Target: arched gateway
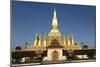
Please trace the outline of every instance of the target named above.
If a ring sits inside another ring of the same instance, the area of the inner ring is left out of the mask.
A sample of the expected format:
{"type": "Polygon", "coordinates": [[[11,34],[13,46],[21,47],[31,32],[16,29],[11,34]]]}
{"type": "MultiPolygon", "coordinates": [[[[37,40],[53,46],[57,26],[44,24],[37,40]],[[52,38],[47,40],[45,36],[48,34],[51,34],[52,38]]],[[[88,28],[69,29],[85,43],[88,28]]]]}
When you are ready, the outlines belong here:
{"type": "Polygon", "coordinates": [[[57,39],[53,39],[48,47],[47,56],[47,60],[45,61],[55,61],[64,60],[65,58],[63,55],[63,46],[61,46],[57,39]]]}
{"type": "Polygon", "coordinates": [[[57,51],[53,51],[55,52],[52,52],[52,61],[56,61],[59,60],[59,53],[57,51]]]}

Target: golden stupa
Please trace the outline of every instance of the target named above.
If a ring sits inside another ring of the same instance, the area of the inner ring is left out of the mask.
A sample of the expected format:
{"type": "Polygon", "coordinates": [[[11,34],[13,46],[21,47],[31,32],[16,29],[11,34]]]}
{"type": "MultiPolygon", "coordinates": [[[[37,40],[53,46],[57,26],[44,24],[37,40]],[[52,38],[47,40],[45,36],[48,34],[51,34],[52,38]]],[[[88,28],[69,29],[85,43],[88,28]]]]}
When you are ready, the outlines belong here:
{"type": "Polygon", "coordinates": [[[66,50],[71,50],[69,49],[74,50],[76,50],[81,49],[80,45],[75,43],[74,40],[73,35],[71,34],[66,37],[59,32],[57,19],[56,14],[56,10],[54,10],[54,14],[52,22],[52,29],[51,30],[46,36],[42,37],[38,34],[37,33],[35,39],[33,43],[28,45],[27,47],[27,51],[35,51],[39,50],[43,51],[48,49],[48,46],[50,46],[51,41],[55,39],[60,43],[60,45],[64,47],[63,49],[66,50]]]}

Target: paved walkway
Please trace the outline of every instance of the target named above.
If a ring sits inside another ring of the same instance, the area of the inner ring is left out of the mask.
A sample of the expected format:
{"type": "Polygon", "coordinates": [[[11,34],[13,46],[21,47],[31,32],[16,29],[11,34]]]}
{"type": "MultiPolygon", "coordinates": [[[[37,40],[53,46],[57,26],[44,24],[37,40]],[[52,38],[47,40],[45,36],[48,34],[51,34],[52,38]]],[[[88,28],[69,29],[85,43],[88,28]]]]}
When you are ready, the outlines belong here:
{"type": "Polygon", "coordinates": [[[69,63],[74,63],[87,62],[95,62],[97,60],[77,60],[73,61],[51,61],[53,62],[47,61],[39,63],[34,63],[22,64],[13,64],[12,67],[19,67],[22,66],[20,67],[24,66],[28,66],[41,65],[54,64],[69,63]]]}
{"type": "Polygon", "coordinates": [[[24,66],[28,66],[39,65],[41,63],[29,63],[27,64],[15,64],[11,65],[11,67],[15,67],[24,66]]]}

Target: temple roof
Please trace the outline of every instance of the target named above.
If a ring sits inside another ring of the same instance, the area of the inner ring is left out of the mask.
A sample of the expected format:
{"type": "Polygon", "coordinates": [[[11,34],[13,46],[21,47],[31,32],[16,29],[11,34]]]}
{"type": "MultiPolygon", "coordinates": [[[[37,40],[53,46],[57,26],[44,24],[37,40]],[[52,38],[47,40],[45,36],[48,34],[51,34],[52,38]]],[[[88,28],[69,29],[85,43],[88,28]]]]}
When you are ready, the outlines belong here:
{"type": "Polygon", "coordinates": [[[50,43],[50,47],[49,45],[48,48],[63,48],[63,46],[61,46],[59,42],[57,42],[59,41],[55,39],[51,41],[53,42],[50,43]]]}

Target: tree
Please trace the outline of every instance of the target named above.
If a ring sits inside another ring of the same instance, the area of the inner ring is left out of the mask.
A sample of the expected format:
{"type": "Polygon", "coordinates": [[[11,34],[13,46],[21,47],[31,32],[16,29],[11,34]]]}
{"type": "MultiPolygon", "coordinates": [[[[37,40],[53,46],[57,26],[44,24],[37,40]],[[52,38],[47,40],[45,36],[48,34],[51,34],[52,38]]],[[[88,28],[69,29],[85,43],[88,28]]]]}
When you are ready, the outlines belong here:
{"type": "Polygon", "coordinates": [[[87,49],[88,47],[88,45],[82,45],[84,46],[82,47],[87,49]]]}
{"type": "Polygon", "coordinates": [[[84,48],[87,49],[88,47],[89,46],[85,43],[83,42],[81,43],[82,45],[83,50],[84,48]]]}
{"type": "Polygon", "coordinates": [[[21,51],[21,46],[16,46],[15,50],[21,51]]]}

